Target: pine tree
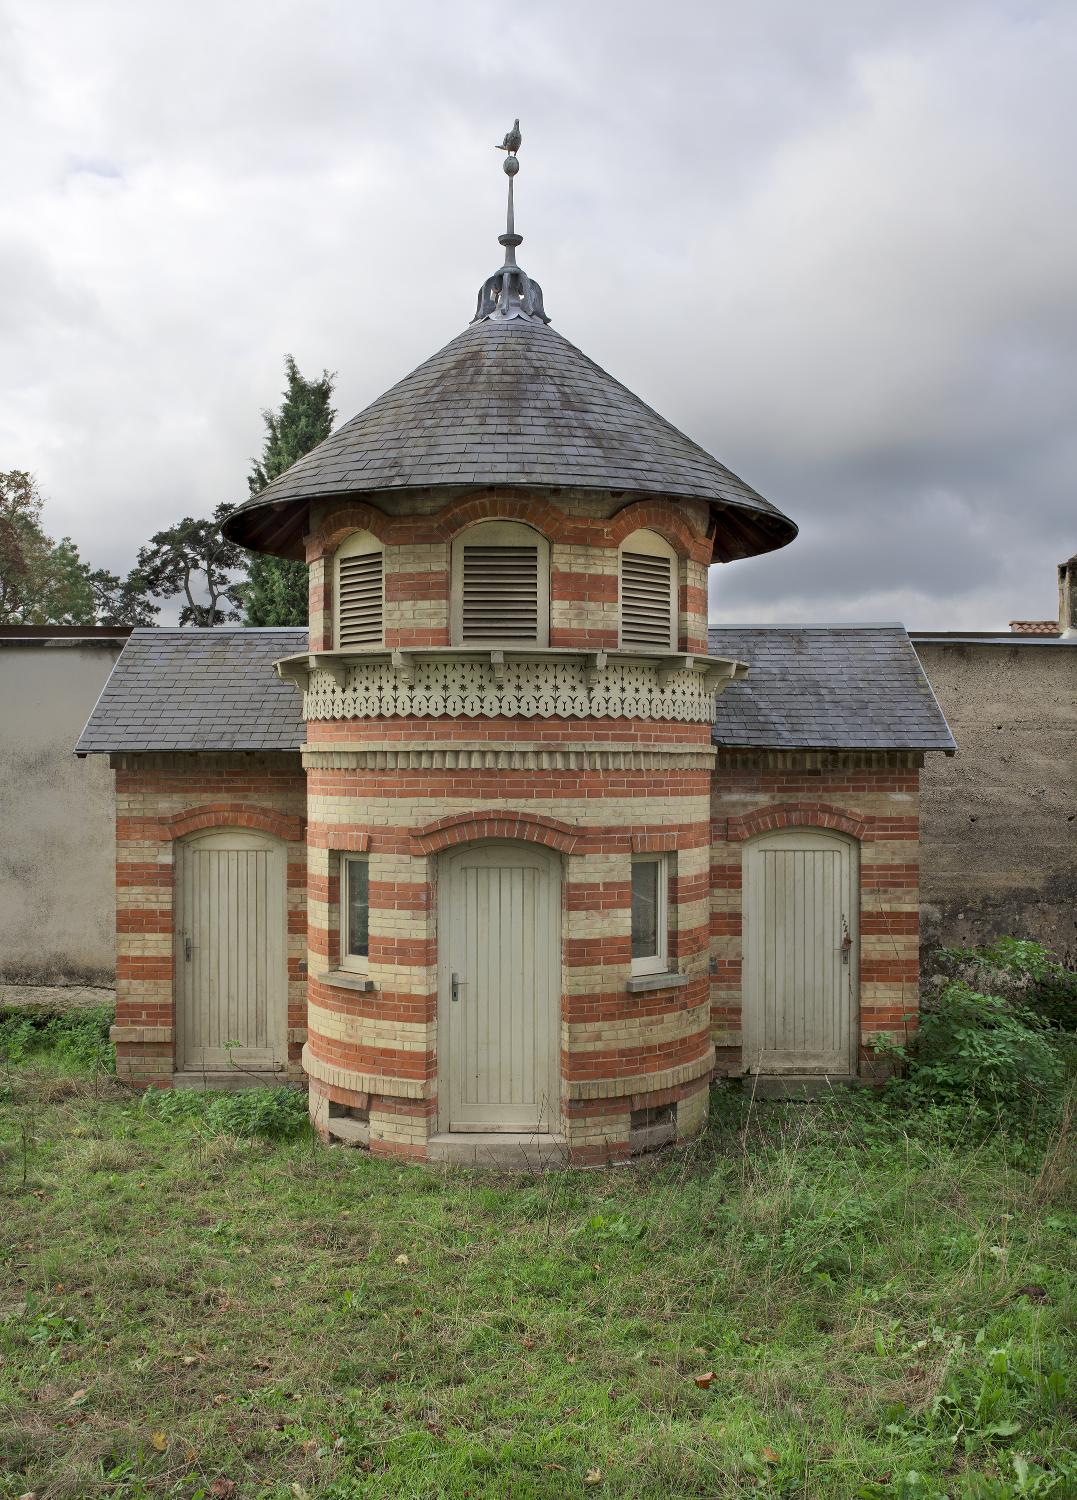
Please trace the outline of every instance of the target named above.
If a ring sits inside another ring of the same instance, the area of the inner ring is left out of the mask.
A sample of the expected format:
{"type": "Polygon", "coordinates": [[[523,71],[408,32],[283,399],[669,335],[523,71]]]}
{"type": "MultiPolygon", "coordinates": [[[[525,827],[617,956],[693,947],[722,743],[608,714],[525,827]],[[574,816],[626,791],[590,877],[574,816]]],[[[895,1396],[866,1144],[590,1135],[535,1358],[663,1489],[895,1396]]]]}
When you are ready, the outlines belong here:
{"type": "MultiPolygon", "coordinates": [[[[261,460],[255,460],[248,480],[251,496],[259,494],[269,483],[330,434],[336,413],[331,405],[335,376],[324,369],[320,378],[311,382],[303,377],[290,353],[284,358],[287,383],[279,412],[263,411],[266,434],[261,460]]],[[[246,624],[253,626],[305,626],[308,619],[308,578],[306,564],[259,554],[250,555],[249,583],[245,598],[246,624]]]]}

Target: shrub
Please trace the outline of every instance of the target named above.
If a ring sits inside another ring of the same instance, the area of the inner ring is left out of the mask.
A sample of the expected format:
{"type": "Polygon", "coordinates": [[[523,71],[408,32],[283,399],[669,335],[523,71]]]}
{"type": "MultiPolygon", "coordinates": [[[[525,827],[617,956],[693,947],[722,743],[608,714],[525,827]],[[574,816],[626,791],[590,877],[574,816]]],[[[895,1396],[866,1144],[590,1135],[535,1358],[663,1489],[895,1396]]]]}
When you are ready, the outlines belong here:
{"type": "Polygon", "coordinates": [[[303,1091],[285,1087],[276,1089],[255,1087],[233,1091],[206,1092],[187,1089],[165,1090],[148,1089],[142,1097],[141,1107],[144,1112],[166,1121],[188,1123],[205,1136],[226,1135],[248,1138],[258,1136],[273,1139],[293,1138],[303,1132],[307,1123],[307,1099],[303,1091]]]}
{"type": "Polygon", "coordinates": [[[1060,1030],[1077,1032],[1077,972],[1063,964],[1041,945],[1032,941],[1005,937],[981,947],[970,949],[941,949],[937,957],[948,976],[963,979],[975,988],[1003,995],[1028,1007],[1060,1030]]]}
{"type": "Polygon", "coordinates": [[[110,1005],[57,1010],[47,1007],[8,1007],[0,1010],[0,1059],[17,1066],[29,1061],[33,1055],[48,1053],[59,1060],[90,1071],[113,1071],[115,1063],[114,1049],[109,1039],[109,1030],[114,1018],[114,1010],[110,1005]]]}
{"type": "Polygon", "coordinates": [[[922,1009],[919,1032],[912,1047],[908,1077],[903,1086],[915,1095],[938,1103],[970,1101],[982,1110],[1026,1125],[1037,1117],[1045,1123],[1053,1118],[1062,1099],[1066,1070],[1056,1034],[1045,1020],[1030,1009],[997,996],[978,993],[962,980],[953,980],[922,1009]]]}

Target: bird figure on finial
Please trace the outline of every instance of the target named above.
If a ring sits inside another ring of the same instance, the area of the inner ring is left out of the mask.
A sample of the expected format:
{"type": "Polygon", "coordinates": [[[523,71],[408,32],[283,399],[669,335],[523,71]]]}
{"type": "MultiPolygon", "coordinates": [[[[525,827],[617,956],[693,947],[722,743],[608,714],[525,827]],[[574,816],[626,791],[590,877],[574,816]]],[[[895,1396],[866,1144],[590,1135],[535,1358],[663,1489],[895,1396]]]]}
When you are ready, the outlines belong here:
{"type": "Polygon", "coordinates": [[[518,151],[522,143],[519,118],[515,118],[513,127],[506,134],[502,143],[495,149],[500,149],[513,156],[518,151]]]}

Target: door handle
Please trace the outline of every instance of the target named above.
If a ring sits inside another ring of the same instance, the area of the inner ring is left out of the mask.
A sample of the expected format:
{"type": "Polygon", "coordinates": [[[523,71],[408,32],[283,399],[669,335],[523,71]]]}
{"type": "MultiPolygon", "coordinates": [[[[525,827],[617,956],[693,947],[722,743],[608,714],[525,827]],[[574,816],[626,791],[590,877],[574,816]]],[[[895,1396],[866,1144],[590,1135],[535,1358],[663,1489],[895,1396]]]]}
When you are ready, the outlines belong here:
{"type": "Polygon", "coordinates": [[[852,945],[852,939],[845,916],[843,914],[842,919],[842,932],[841,947],[842,961],[843,965],[848,965],[850,961],[850,953],[852,945]]]}
{"type": "Polygon", "coordinates": [[[460,978],[458,974],[454,972],[451,977],[451,1000],[454,1004],[460,1000],[460,991],[466,982],[460,978]]]}
{"type": "Polygon", "coordinates": [[[183,939],[184,953],[184,957],[185,961],[190,962],[192,957],[192,941],[190,936],[185,934],[183,939]]]}

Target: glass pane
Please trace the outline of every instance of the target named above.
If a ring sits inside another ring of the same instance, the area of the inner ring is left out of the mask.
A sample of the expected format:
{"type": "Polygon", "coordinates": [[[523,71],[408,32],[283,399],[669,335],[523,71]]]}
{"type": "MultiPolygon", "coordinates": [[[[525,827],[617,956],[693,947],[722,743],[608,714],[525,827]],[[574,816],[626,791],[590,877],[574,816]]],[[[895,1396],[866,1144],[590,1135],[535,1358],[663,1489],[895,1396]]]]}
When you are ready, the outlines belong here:
{"type": "Polygon", "coordinates": [[[632,958],[656,957],[658,950],[658,893],[659,861],[637,861],[632,864],[632,958]]]}
{"type": "Polygon", "coordinates": [[[345,903],[346,915],[346,952],[349,956],[368,957],[368,896],[369,868],[366,860],[346,860],[345,865],[346,891],[345,903]]]}

